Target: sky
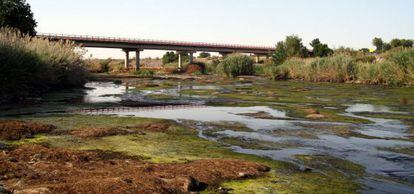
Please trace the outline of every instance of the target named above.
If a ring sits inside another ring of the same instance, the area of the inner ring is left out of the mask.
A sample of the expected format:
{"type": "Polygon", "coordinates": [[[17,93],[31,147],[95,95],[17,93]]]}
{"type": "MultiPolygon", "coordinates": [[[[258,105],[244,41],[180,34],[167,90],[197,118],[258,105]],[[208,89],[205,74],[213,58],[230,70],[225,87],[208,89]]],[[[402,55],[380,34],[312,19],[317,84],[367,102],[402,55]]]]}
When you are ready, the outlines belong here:
{"type": "MultiPolygon", "coordinates": [[[[407,38],[414,39],[414,0],[116,0],[26,0],[31,6],[35,18],[38,23],[37,32],[54,33],[152,39],[188,41],[241,44],[265,46],[273,46],[287,36],[295,34],[302,38],[305,45],[310,48],[309,43],[316,37],[333,48],[344,46],[355,48],[372,48],[371,40],[375,37],[382,37],[386,42],[394,38],[407,38]]],[[[124,55],[121,50],[109,49],[88,49],[88,55],[97,58],[122,58],[124,55]]],[[[165,51],[143,51],[142,57],[157,57],[162,55],[165,51]]]]}

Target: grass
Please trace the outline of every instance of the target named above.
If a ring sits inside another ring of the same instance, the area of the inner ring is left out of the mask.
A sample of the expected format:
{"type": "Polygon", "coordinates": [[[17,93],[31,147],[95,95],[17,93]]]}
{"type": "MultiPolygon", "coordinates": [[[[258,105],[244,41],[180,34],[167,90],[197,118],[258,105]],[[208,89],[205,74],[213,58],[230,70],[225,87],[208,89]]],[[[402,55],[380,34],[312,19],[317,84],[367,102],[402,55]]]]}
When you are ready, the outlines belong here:
{"type": "MultiPolygon", "coordinates": [[[[339,54],[322,58],[312,58],[306,59],[296,58],[292,58],[279,65],[266,65],[264,68],[265,76],[271,79],[277,80],[282,79],[295,79],[316,82],[330,82],[341,83],[348,82],[370,84],[375,85],[398,86],[409,86],[414,85],[414,48],[398,48],[378,56],[379,60],[365,59],[359,57],[343,54],[339,54]]],[[[372,56],[367,56],[364,58],[372,58],[372,56]]]]}
{"type": "Polygon", "coordinates": [[[83,66],[83,62],[81,58],[82,52],[76,50],[76,45],[70,42],[51,42],[47,40],[25,36],[21,36],[20,33],[12,29],[2,28],[0,31],[0,99],[6,101],[34,95],[40,95],[49,90],[65,88],[82,85],[86,82],[87,73],[83,66]]]}

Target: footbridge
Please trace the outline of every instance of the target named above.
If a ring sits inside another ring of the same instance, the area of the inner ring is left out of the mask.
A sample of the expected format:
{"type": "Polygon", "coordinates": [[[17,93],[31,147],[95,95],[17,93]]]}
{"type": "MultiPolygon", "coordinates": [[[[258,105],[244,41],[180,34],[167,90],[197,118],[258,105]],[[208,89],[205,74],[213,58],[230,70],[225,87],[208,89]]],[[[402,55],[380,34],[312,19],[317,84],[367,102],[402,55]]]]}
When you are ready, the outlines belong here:
{"type": "Polygon", "coordinates": [[[78,44],[82,47],[99,48],[103,48],[122,49],[125,53],[125,68],[129,69],[129,52],[135,52],[136,58],[136,62],[135,66],[137,70],[140,68],[140,52],[147,50],[162,50],[177,51],[179,58],[178,68],[181,69],[183,62],[183,54],[189,54],[189,63],[193,63],[193,54],[196,52],[217,52],[224,56],[233,53],[244,53],[256,55],[256,60],[258,61],[260,56],[267,56],[276,49],[273,47],[258,46],[231,44],[223,44],[213,43],[195,42],[173,41],[160,40],[138,39],[111,37],[93,36],[73,35],[42,33],[38,33],[36,36],[40,38],[48,39],[52,41],[72,41],[78,44]]]}

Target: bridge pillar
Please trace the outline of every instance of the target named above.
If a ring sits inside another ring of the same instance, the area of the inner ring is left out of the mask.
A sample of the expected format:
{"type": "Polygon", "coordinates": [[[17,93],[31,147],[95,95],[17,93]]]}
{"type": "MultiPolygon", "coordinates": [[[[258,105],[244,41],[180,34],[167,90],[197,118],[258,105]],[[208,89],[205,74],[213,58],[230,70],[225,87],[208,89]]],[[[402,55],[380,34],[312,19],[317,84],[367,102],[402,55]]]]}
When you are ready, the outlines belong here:
{"type": "Polygon", "coordinates": [[[193,53],[195,53],[191,51],[190,53],[189,51],[189,64],[192,64],[193,62],[193,53]]]}
{"type": "Polygon", "coordinates": [[[135,65],[136,67],[136,71],[138,71],[139,70],[141,65],[140,62],[140,52],[144,50],[140,49],[138,49],[134,52],[136,52],[136,61],[135,65]]]}
{"type": "Polygon", "coordinates": [[[125,49],[122,50],[125,52],[125,53],[124,67],[127,71],[129,68],[129,50],[125,49]]]}
{"type": "Polygon", "coordinates": [[[184,54],[182,52],[178,52],[178,71],[181,71],[182,69],[183,62],[183,58],[182,54],[184,54]]]}
{"type": "Polygon", "coordinates": [[[256,63],[259,63],[260,61],[260,55],[255,55],[256,63]]]}

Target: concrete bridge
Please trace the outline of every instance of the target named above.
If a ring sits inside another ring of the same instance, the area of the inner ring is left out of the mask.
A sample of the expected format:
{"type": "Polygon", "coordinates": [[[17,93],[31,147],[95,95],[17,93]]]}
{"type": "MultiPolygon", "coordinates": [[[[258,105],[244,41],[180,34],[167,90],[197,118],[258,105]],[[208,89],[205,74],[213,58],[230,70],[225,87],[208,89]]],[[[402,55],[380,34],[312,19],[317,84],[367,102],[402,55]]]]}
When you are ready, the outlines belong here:
{"type": "Polygon", "coordinates": [[[135,52],[136,56],[136,69],[140,69],[140,52],[144,50],[168,50],[177,51],[179,58],[178,68],[181,69],[183,64],[183,54],[189,54],[189,63],[193,63],[193,54],[198,51],[203,52],[217,52],[224,56],[233,53],[246,53],[255,55],[258,62],[260,56],[268,56],[271,51],[272,53],[275,49],[274,47],[254,46],[231,44],[219,44],[213,43],[193,42],[173,41],[138,39],[134,39],[111,37],[90,36],[74,35],[54,34],[38,33],[36,37],[48,39],[52,41],[68,40],[77,43],[83,47],[102,48],[115,48],[122,49],[125,53],[125,69],[129,68],[129,52],[135,52]]]}

